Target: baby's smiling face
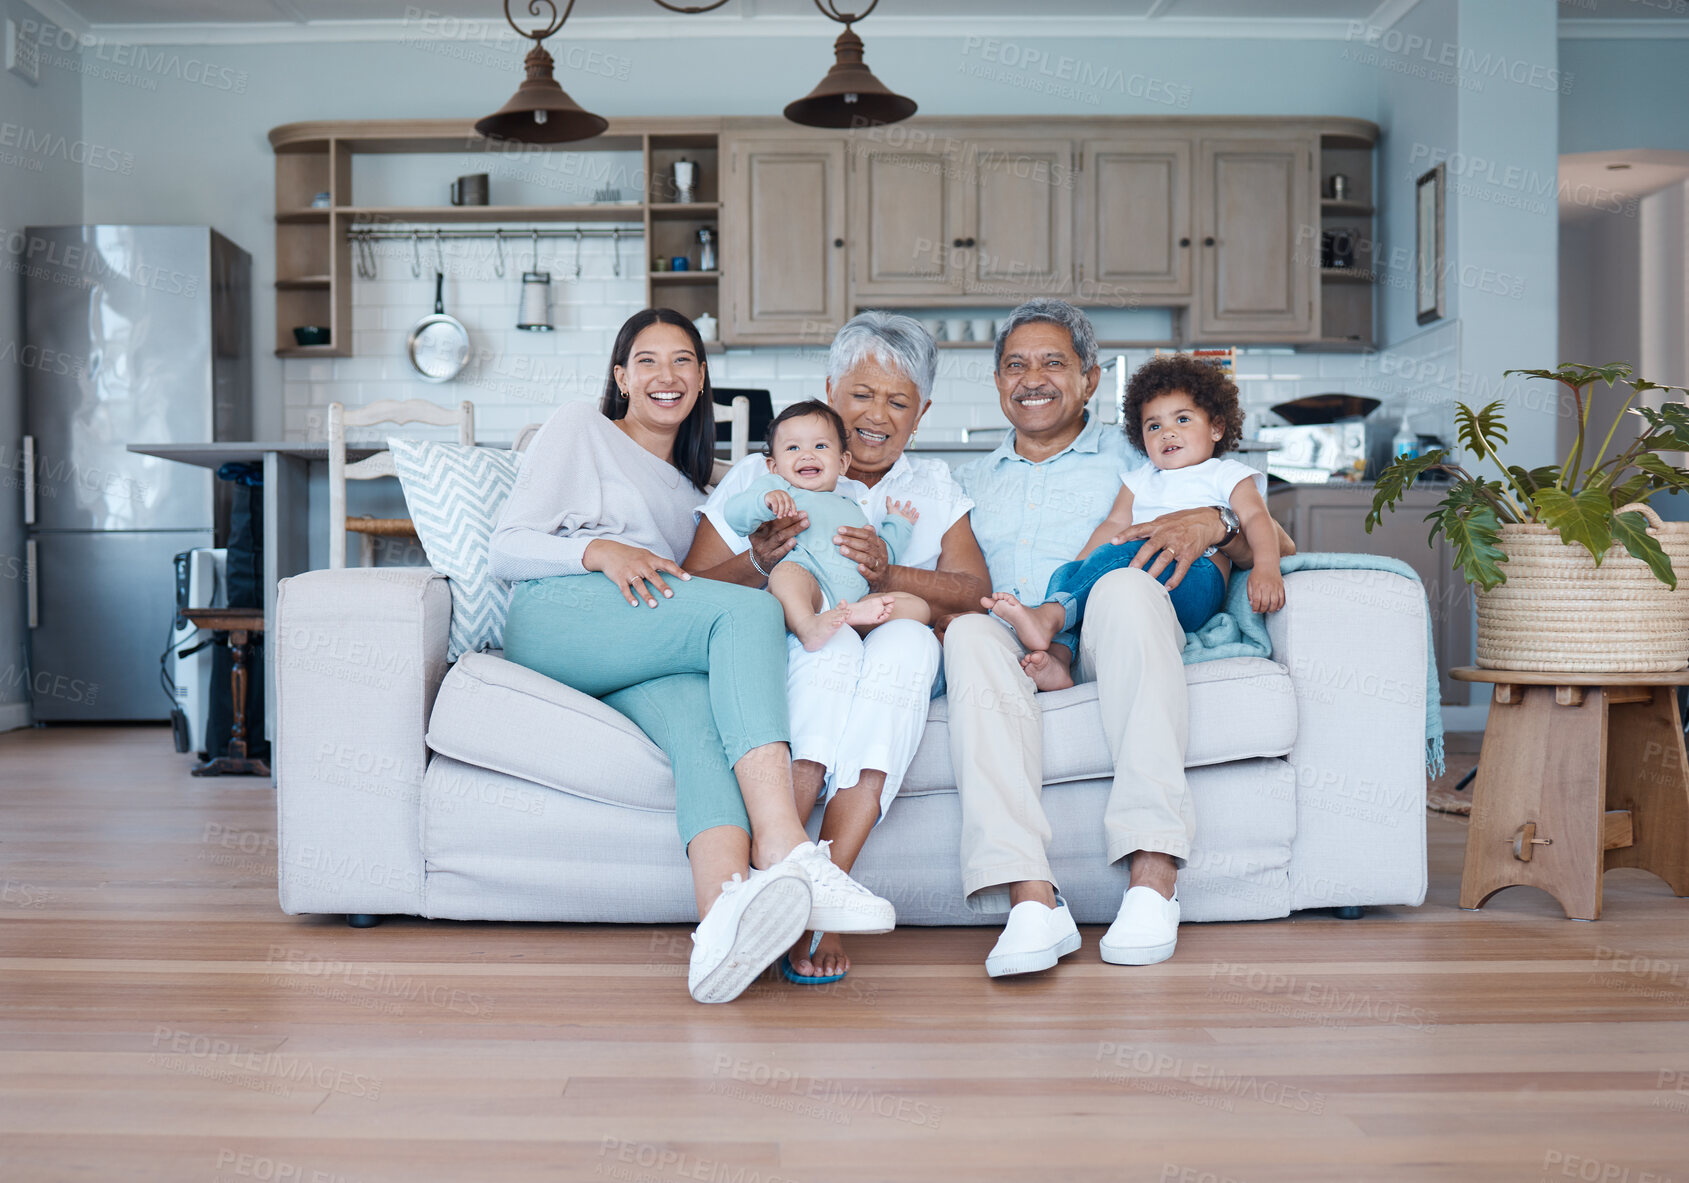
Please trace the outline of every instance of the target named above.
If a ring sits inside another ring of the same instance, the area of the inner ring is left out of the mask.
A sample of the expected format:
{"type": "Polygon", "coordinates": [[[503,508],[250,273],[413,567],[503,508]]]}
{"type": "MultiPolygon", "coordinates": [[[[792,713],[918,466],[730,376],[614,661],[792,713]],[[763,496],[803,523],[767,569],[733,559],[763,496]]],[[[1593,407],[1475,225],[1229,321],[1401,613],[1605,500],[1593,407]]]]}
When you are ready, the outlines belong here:
{"type": "Polygon", "coordinates": [[[1172,391],[1149,400],[1142,406],[1141,419],[1145,452],[1156,467],[1167,470],[1193,466],[1212,458],[1215,446],[1223,436],[1223,427],[1198,406],[1190,395],[1182,391],[1172,391]]]}
{"type": "Polygon", "coordinates": [[[835,491],[837,481],[848,469],[849,459],[836,427],[822,415],[804,415],[781,424],[772,443],[772,454],[768,461],[770,470],[797,488],[821,492],[835,491]]]}

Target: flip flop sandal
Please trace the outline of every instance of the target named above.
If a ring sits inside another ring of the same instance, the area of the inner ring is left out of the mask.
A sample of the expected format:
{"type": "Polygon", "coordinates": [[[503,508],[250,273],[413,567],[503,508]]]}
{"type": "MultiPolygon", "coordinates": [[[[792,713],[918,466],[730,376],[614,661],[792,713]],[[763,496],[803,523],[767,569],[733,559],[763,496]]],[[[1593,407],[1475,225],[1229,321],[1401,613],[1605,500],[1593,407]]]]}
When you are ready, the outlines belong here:
{"type": "MultiPolygon", "coordinates": [[[[788,954],[782,956],[779,964],[780,972],[785,979],[793,984],[803,986],[819,985],[835,983],[846,977],[848,972],[825,976],[804,976],[795,972],[788,954]]],[[[809,953],[812,957],[824,934],[818,933],[813,937],[809,953]]]]}

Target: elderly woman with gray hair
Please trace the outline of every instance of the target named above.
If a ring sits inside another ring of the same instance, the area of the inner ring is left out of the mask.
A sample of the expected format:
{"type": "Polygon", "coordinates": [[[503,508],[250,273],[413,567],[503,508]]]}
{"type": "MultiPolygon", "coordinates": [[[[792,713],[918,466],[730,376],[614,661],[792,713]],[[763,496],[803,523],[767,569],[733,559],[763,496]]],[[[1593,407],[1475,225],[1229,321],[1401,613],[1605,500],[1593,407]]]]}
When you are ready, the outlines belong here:
{"type": "MultiPolygon", "coordinates": [[[[972,505],[942,459],[913,459],[904,452],[930,403],[938,359],[932,338],[914,318],[865,311],[837,333],[828,358],[827,400],[845,423],[853,495],[871,524],[882,522],[892,500],[912,502],[919,513],[910,544],[894,566],[874,528],[841,528],[832,538],[841,555],[855,561],[873,592],[906,592],[926,600],[936,621],[975,610],[991,587],[986,561],[968,521],[972,505]]],[[[821,831],[835,865],[848,872],[871,831],[896,794],[921,737],[942,654],[933,630],[912,620],[892,620],[863,635],[845,627],[813,653],[789,636],[788,696],[790,704],[794,787],[800,816],[807,816],[819,799],[828,801],[821,831]]],[[[698,531],[684,565],[693,574],[759,588],[809,524],[803,513],[766,523],[747,538],[727,524],[723,506],[768,471],[765,456],[750,456],[733,467],[699,511],[698,531]]],[[[795,945],[783,969],[789,980],[806,984],[837,980],[850,966],[836,934],[818,934],[795,945]]]]}

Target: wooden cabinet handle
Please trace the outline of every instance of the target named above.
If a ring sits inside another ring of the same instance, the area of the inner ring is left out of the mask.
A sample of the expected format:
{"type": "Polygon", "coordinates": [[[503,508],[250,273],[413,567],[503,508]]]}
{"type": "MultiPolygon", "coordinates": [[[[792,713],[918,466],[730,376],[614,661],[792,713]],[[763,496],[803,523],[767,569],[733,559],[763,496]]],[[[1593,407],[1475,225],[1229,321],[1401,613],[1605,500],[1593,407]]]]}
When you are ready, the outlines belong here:
{"type": "Polygon", "coordinates": [[[1188,248],[1190,245],[1190,241],[1189,237],[1182,237],[1179,241],[1179,246],[1183,248],[1188,248]]]}
{"type": "Polygon", "coordinates": [[[976,241],[974,237],[971,236],[966,238],[964,245],[969,248],[976,246],[976,241]]]}
{"type": "Polygon", "coordinates": [[[836,248],[842,248],[845,244],[845,240],[842,238],[835,238],[832,245],[836,248]]]}
{"type": "Polygon", "coordinates": [[[963,238],[958,237],[953,240],[953,248],[963,248],[966,244],[963,238]]]}
{"type": "Polygon", "coordinates": [[[1216,241],[1213,236],[1208,236],[1204,238],[1204,245],[1210,247],[1214,246],[1216,241]]]}

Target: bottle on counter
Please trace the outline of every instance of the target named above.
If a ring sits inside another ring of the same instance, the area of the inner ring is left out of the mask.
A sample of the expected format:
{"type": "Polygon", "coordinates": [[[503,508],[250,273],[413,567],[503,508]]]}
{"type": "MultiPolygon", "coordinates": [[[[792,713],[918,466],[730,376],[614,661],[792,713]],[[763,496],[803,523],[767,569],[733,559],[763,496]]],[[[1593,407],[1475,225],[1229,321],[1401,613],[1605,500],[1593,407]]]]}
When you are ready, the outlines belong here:
{"type": "Polygon", "coordinates": [[[1415,459],[1419,451],[1419,435],[1411,429],[1408,412],[1404,408],[1398,430],[1392,440],[1392,460],[1415,459]]]}

